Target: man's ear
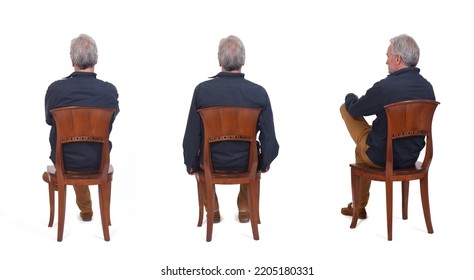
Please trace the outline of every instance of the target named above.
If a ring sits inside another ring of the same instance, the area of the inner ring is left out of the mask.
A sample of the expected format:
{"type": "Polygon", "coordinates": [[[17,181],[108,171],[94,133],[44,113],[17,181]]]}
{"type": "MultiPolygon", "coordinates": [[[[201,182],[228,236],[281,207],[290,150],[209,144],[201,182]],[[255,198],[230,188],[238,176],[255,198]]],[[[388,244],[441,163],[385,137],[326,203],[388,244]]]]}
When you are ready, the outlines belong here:
{"type": "Polygon", "coordinates": [[[403,62],[400,55],[396,55],[396,63],[398,64],[402,64],[403,62]]]}

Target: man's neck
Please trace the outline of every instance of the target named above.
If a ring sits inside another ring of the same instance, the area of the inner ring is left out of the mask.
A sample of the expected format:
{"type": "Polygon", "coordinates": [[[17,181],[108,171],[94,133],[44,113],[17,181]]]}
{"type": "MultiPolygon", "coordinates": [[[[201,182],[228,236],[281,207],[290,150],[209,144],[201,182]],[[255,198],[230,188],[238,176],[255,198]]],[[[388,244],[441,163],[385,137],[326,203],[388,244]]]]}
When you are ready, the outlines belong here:
{"type": "Polygon", "coordinates": [[[225,70],[222,66],[221,68],[221,72],[230,73],[241,73],[241,69],[235,70],[225,70]]]}
{"type": "Polygon", "coordinates": [[[77,72],[84,72],[93,73],[94,71],[94,67],[90,67],[85,69],[81,69],[76,66],[74,66],[74,71],[77,72]]]}

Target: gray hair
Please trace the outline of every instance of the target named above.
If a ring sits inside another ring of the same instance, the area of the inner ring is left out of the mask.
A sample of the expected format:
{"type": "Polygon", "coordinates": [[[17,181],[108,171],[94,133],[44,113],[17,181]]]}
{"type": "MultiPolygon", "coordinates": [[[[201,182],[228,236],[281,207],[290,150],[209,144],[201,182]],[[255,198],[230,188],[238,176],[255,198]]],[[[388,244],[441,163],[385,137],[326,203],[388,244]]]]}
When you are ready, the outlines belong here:
{"type": "Polygon", "coordinates": [[[82,70],[88,68],[93,67],[97,64],[98,60],[98,53],[96,44],[93,38],[85,34],[81,34],[76,38],[72,39],[70,49],[70,54],[73,64],[82,70]]]}
{"type": "Polygon", "coordinates": [[[405,34],[403,34],[390,39],[392,50],[393,55],[398,55],[402,58],[403,63],[409,67],[415,67],[418,63],[420,54],[420,50],[415,40],[411,37],[405,34]]]}
{"type": "Polygon", "coordinates": [[[218,50],[218,58],[220,66],[227,71],[240,70],[245,63],[245,49],[243,44],[241,40],[235,36],[231,35],[226,38],[221,39],[218,50]]]}

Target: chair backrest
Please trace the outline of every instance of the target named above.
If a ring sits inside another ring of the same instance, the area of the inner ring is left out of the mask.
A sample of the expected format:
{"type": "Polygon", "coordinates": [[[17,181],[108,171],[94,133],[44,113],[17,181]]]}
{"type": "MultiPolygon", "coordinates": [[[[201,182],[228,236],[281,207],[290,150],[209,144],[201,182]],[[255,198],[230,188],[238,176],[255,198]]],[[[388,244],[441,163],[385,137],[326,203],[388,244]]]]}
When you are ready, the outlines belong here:
{"type": "Polygon", "coordinates": [[[255,176],[258,163],[258,154],[256,141],[257,125],[259,115],[262,108],[232,107],[234,106],[218,106],[203,108],[198,110],[201,117],[204,129],[204,134],[203,161],[205,169],[209,167],[211,172],[214,172],[212,161],[210,145],[215,142],[230,141],[245,141],[249,142],[249,162],[247,167],[247,171],[255,176]]]}
{"type": "Polygon", "coordinates": [[[393,140],[407,137],[418,136],[425,136],[426,138],[425,156],[421,168],[427,170],[432,160],[433,154],[432,129],[432,122],[434,114],[439,102],[432,100],[408,100],[391,104],[384,106],[387,116],[387,141],[386,168],[387,172],[391,172],[393,169],[393,140]]]}
{"type": "Polygon", "coordinates": [[[62,178],[65,171],[64,167],[63,144],[78,142],[93,142],[102,144],[101,165],[99,171],[103,180],[106,179],[110,162],[109,155],[110,151],[109,138],[109,133],[111,122],[115,109],[90,107],[69,106],[67,107],[62,107],[50,110],[53,117],[56,128],[56,156],[55,165],[58,178],[62,178]]]}

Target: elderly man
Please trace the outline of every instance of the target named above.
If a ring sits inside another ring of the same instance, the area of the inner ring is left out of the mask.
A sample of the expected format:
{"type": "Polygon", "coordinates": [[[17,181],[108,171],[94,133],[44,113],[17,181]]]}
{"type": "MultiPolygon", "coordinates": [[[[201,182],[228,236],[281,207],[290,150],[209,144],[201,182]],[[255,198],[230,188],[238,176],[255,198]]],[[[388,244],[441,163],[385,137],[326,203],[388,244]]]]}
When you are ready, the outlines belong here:
{"type": "MultiPolygon", "coordinates": [[[[346,94],[345,103],[339,108],[343,119],[352,138],[356,145],[355,154],[356,163],[364,163],[374,167],[381,167],[385,165],[386,155],[386,147],[387,123],[384,105],[406,100],[422,99],[435,100],[435,96],[432,85],[420,75],[420,69],[416,67],[419,59],[420,51],[418,45],[412,37],[404,34],[391,39],[387,52],[388,77],[374,84],[364,95],[359,98],[353,93],[346,94]],[[377,115],[371,126],[367,123],[363,116],[377,115]]],[[[398,140],[394,144],[394,168],[404,168],[413,167],[419,155],[425,144],[423,137],[412,137],[398,140]]],[[[358,214],[360,219],[367,218],[366,206],[369,199],[370,181],[361,177],[360,182],[361,197],[359,199],[361,208],[358,214]]],[[[352,216],[353,210],[351,202],[340,210],[343,215],[352,216]]]]}
{"type": "MultiPolygon", "coordinates": [[[[119,111],[117,88],[113,84],[97,79],[94,72],[94,68],[98,60],[98,53],[95,41],[88,35],[82,34],[75,38],[71,41],[70,52],[70,56],[74,70],[72,74],[65,78],[52,83],[47,90],[45,98],[45,104],[46,124],[51,125],[50,140],[51,150],[50,159],[55,163],[56,129],[50,110],[58,107],[75,106],[84,106],[110,108],[116,109],[116,114],[113,116],[112,123],[119,111]]],[[[98,170],[100,166],[101,152],[101,145],[97,143],[88,143],[73,143],[64,145],[64,157],[65,167],[68,172],[88,172],[98,170]]],[[[75,185],[74,188],[76,195],[76,202],[80,210],[80,216],[83,221],[90,221],[93,215],[91,198],[88,185],[75,185]]],[[[43,180],[48,181],[48,173],[43,173],[43,180]]]]}
{"type": "MultiPolygon", "coordinates": [[[[279,146],[275,134],[272,109],[269,97],[265,89],[261,86],[245,79],[241,69],[245,62],[245,49],[241,40],[235,36],[229,36],[220,41],[218,49],[218,60],[222,71],[207,81],[200,83],[195,89],[191,104],[183,142],[184,160],[188,173],[192,174],[202,166],[202,158],[200,154],[202,147],[202,125],[197,109],[215,106],[236,106],[262,108],[258,123],[260,149],[259,160],[259,169],[263,172],[268,171],[272,162],[278,155],[279,146]]],[[[218,143],[212,147],[213,160],[214,168],[218,170],[239,170],[246,169],[248,157],[248,143],[236,142],[218,143]]],[[[249,222],[249,208],[247,198],[247,185],[241,185],[237,201],[240,222],[249,222]]],[[[220,222],[220,217],[218,201],[216,195],[215,202],[214,222],[220,222]]]]}

